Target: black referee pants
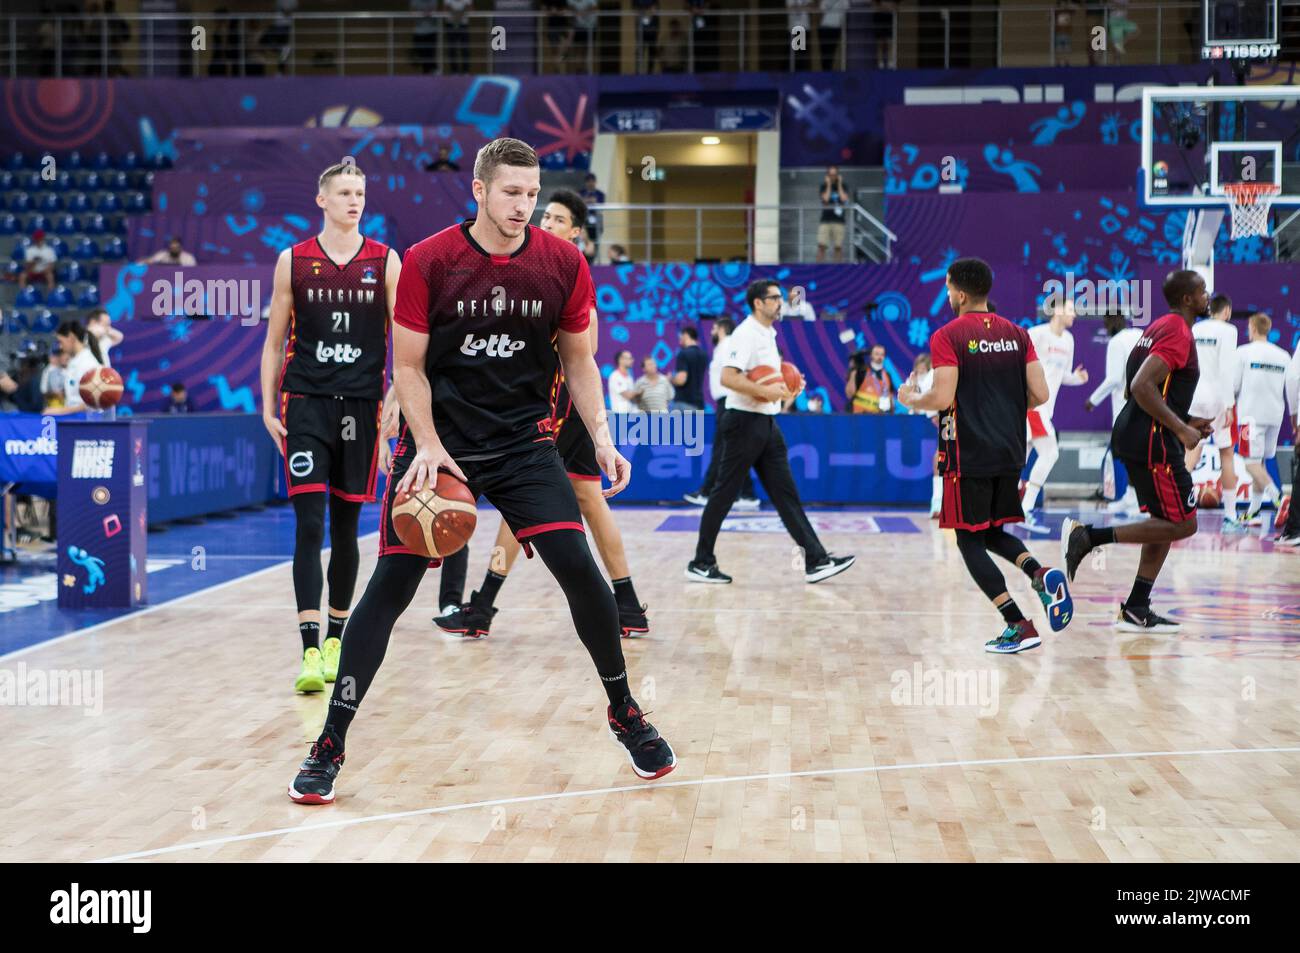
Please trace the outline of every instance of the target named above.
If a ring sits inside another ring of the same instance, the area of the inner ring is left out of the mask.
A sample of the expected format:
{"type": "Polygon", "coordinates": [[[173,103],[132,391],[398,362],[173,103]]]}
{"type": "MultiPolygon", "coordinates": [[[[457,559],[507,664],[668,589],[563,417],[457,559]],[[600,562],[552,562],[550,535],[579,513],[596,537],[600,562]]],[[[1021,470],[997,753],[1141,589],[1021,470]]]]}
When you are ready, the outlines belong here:
{"type": "Polygon", "coordinates": [[[1292,487],[1288,518],[1282,529],[1281,536],[1288,537],[1300,534],[1300,500],[1297,500],[1297,495],[1300,490],[1300,445],[1293,451],[1291,477],[1292,487]]]}
{"type": "MultiPolygon", "coordinates": [[[[737,412],[726,409],[726,399],[722,398],[718,403],[718,408],[714,440],[709,464],[703,479],[700,495],[708,497],[716,485],[719,463],[724,451],[725,441],[722,424],[726,415],[737,412]]],[[[755,498],[754,485],[748,468],[744,473],[740,496],[749,499],[755,498]]]]}
{"type": "Polygon", "coordinates": [[[736,499],[749,469],[753,467],[776,508],[787,531],[804,552],[805,562],[809,568],[822,561],[827,554],[805,514],[789,467],[787,447],[775,416],[731,409],[718,424],[719,442],[723,444],[720,460],[717,481],[702,515],[695,560],[706,565],[715,563],[714,548],[719,530],[736,499]]]}

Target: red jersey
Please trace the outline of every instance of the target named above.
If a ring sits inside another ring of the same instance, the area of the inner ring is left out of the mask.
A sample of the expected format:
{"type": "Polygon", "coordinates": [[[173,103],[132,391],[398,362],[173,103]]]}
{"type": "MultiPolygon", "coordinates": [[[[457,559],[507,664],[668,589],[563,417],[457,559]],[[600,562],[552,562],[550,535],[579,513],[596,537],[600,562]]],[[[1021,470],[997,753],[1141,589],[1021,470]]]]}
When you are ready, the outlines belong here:
{"type": "Polygon", "coordinates": [[[1152,323],[1143,333],[1130,352],[1126,367],[1125,395],[1129,398],[1114,425],[1112,436],[1112,448],[1116,456],[1151,466],[1185,460],[1185,450],[1180,440],[1156,421],[1131,398],[1131,387],[1138,370],[1149,356],[1159,357],[1170,369],[1159,386],[1167,405],[1185,422],[1189,419],[1189,409],[1200,375],[1195,339],[1185,318],[1175,313],[1168,313],[1152,323]]]}

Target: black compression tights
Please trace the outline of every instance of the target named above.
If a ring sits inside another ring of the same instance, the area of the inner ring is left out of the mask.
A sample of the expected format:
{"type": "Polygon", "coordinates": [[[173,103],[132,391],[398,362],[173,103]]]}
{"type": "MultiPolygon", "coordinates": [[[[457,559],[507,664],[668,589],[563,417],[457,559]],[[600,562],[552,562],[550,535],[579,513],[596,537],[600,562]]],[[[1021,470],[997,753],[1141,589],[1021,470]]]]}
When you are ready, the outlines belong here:
{"type": "MultiPolygon", "coordinates": [[[[393,626],[414,598],[428,565],[426,558],[402,554],[383,555],[351,617],[343,643],[339,669],[326,718],[326,724],[342,738],[384,659],[393,626]]],[[[528,540],[564,590],[579,636],[591,657],[612,704],[628,694],[616,604],[611,588],[603,579],[582,533],[575,530],[555,530],[528,540]]]]}
{"type": "Polygon", "coordinates": [[[991,600],[1008,591],[1004,577],[989,555],[990,551],[1014,564],[1019,556],[1028,552],[1023,542],[999,527],[978,531],[956,530],[957,546],[970,573],[981,590],[991,600]]]}
{"type": "MultiPolygon", "coordinates": [[[[296,516],[296,535],[293,568],[293,578],[298,611],[319,611],[323,584],[320,555],[324,539],[326,494],[322,493],[297,494],[292,499],[296,516]]],[[[331,551],[327,574],[329,589],[329,606],[341,613],[347,613],[354,595],[359,556],[357,541],[358,526],[362,503],[344,500],[331,494],[329,498],[329,518],[331,551]]]]}

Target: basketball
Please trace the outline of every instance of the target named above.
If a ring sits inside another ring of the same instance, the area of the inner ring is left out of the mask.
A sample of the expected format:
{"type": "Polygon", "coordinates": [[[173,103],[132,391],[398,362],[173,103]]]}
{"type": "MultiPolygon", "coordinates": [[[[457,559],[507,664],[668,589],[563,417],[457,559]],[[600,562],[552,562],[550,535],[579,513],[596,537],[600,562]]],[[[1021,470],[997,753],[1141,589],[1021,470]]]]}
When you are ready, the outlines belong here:
{"type": "Polygon", "coordinates": [[[781,371],[784,382],[793,395],[798,396],[805,389],[805,379],[801,371],[793,364],[787,361],[783,361],[781,367],[781,371]]]}
{"type": "Polygon", "coordinates": [[[782,382],[783,377],[781,372],[768,365],[757,365],[748,372],[747,376],[751,381],[764,386],[782,382]]]}
{"type": "Polygon", "coordinates": [[[414,494],[400,496],[395,500],[392,510],[393,522],[402,544],[415,553],[433,558],[446,557],[463,548],[473,534],[477,521],[476,503],[466,484],[450,473],[438,472],[434,489],[426,488],[414,494]]]}
{"type": "Polygon", "coordinates": [[[90,407],[96,409],[105,409],[115,406],[121,399],[124,387],[121,376],[112,367],[98,367],[85,372],[79,383],[79,390],[82,400],[90,407]]]}
{"type": "Polygon", "coordinates": [[[1202,509],[1209,509],[1220,508],[1222,499],[1220,486],[1217,481],[1204,484],[1199,488],[1198,499],[1198,507],[1202,509]]]}

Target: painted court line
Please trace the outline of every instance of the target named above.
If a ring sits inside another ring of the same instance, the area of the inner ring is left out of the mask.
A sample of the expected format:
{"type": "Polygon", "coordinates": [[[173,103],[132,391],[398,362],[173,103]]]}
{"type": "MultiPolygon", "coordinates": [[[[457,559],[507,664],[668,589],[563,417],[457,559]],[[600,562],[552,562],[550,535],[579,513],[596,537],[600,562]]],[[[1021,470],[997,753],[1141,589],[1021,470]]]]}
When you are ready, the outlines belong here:
{"type": "Polygon", "coordinates": [[[141,859],[185,851],[311,831],[449,813],[507,805],[532,803],[670,788],[798,778],[839,776],[857,774],[878,774],[897,771],[1110,760],[1118,759],[1195,757],[1273,753],[1300,754],[1300,747],[1246,748],[1039,756],[1020,758],[985,759],[797,771],[662,782],[504,798],[293,826],[240,835],[236,835],[107,857],[93,862],[110,863],[141,859]]]}

